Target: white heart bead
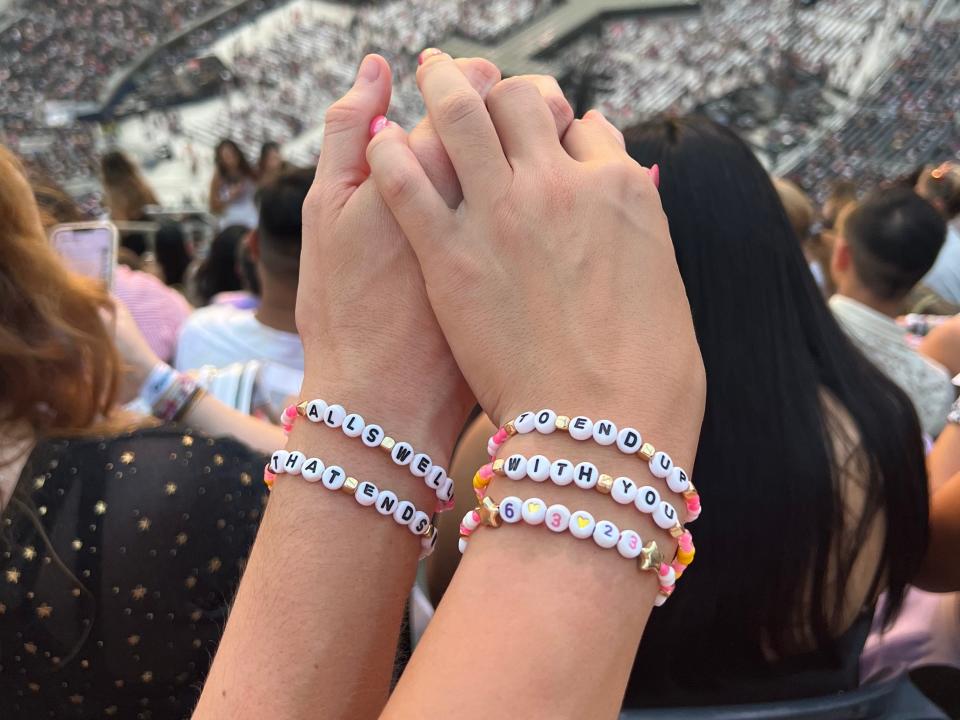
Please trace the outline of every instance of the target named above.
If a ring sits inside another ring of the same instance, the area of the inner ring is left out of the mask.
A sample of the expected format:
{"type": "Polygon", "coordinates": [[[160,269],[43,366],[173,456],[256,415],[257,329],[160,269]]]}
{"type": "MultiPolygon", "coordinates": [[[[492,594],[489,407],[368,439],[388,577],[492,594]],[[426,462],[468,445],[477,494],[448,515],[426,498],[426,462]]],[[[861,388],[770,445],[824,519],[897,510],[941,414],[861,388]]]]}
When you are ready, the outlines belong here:
{"type": "Polygon", "coordinates": [[[556,428],[555,421],[556,423],[557,413],[548,409],[539,411],[536,416],[535,427],[538,432],[542,434],[549,434],[554,432],[556,428]]]}
{"type": "Polygon", "coordinates": [[[417,477],[426,477],[426,476],[432,467],[432,461],[429,455],[422,453],[418,453],[413,458],[410,465],[410,473],[417,477]]]}
{"type": "Polygon", "coordinates": [[[306,458],[303,452],[295,451],[289,453],[286,461],[283,466],[284,472],[291,475],[299,475],[306,458]]]}
{"type": "Polygon", "coordinates": [[[679,494],[684,492],[690,488],[690,482],[688,476],[682,468],[675,466],[674,465],[666,479],[667,484],[671,491],[679,494]]]}
{"type": "Polygon", "coordinates": [[[625,558],[630,559],[635,559],[641,554],[642,548],[642,540],[638,533],[632,530],[622,530],[617,545],[618,552],[625,558]]]}
{"type": "Polygon", "coordinates": [[[569,523],[569,530],[572,535],[579,539],[584,539],[592,537],[596,524],[592,515],[586,511],[576,511],[571,515],[569,523]]]}
{"type": "Polygon", "coordinates": [[[654,522],[662,529],[669,529],[677,525],[678,522],[676,509],[671,504],[665,501],[661,501],[654,512],[653,515],[654,522]]]}
{"type": "Polygon", "coordinates": [[[673,467],[673,462],[669,455],[661,451],[657,451],[649,463],[650,471],[655,477],[663,479],[668,476],[673,467]]]}
{"type": "Polygon", "coordinates": [[[617,503],[626,505],[634,502],[636,498],[638,490],[637,486],[631,479],[624,477],[617,477],[614,481],[610,494],[617,503]]]}
{"type": "Polygon", "coordinates": [[[551,465],[549,459],[542,455],[535,455],[528,459],[526,469],[527,477],[537,482],[543,482],[549,478],[551,465]]]}
{"type": "Polygon", "coordinates": [[[541,498],[530,498],[523,503],[521,512],[524,522],[533,525],[541,524],[544,520],[546,513],[547,505],[541,498]]]}
{"type": "Polygon", "coordinates": [[[574,468],[574,482],[579,488],[587,490],[594,488],[597,484],[599,477],[599,472],[594,464],[587,462],[581,462],[574,468]]]}
{"type": "Polygon", "coordinates": [[[343,406],[336,404],[328,406],[328,407],[324,415],[324,422],[328,427],[335,428],[339,428],[342,424],[346,416],[346,411],[343,406]]]}
{"type": "Polygon", "coordinates": [[[597,545],[603,548],[608,549],[616,546],[619,541],[620,535],[619,528],[613,523],[607,520],[602,520],[597,522],[592,536],[597,545]]]}
{"type": "Polygon", "coordinates": [[[339,490],[344,484],[347,476],[343,468],[334,465],[326,467],[322,472],[321,477],[321,481],[325,488],[332,490],[339,490]]]}
{"type": "Polygon", "coordinates": [[[500,501],[499,506],[499,514],[502,521],[511,524],[520,522],[522,519],[522,502],[518,497],[512,496],[507,496],[500,501]]]}
{"type": "Polygon", "coordinates": [[[383,428],[376,424],[366,425],[361,440],[366,447],[378,447],[385,434],[383,428]]]}
{"type": "Polygon", "coordinates": [[[310,458],[306,460],[301,469],[301,474],[304,479],[310,482],[315,482],[320,479],[325,468],[325,466],[319,458],[310,458]]]}
{"type": "Polygon", "coordinates": [[[320,399],[316,399],[308,403],[306,407],[305,415],[307,419],[314,423],[321,422],[328,407],[326,402],[320,399]]]}
{"type": "Polygon", "coordinates": [[[531,432],[535,429],[536,419],[534,412],[524,412],[517,417],[514,422],[514,427],[518,434],[527,434],[531,432]]]}
{"type": "Polygon", "coordinates": [[[506,459],[504,466],[504,471],[507,477],[513,480],[519,480],[526,477],[527,465],[527,460],[523,455],[515,454],[506,459]]]}
{"type": "Polygon", "coordinates": [[[398,504],[398,498],[396,494],[389,490],[383,490],[378,495],[376,504],[376,508],[379,513],[383,515],[392,515],[398,504]]]}
{"type": "Polygon", "coordinates": [[[556,484],[560,486],[566,486],[573,482],[574,476],[574,464],[568,460],[561,459],[553,462],[550,468],[550,479],[556,484]]]}
{"type": "Polygon", "coordinates": [[[633,428],[627,427],[620,430],[617,436],[617,445],[619,450],[626,454],[632,454],[638,451],[642,444],[642,437],[639,432],[633,428]]]}
{"type": "Polygon", "coordinates": [[[573,439],[582,441],[593,438],[593,424],[591,420],[584,416],[577,416],[571,420],[568,429],[569,434],[573,439]]]}
{"type": "Polygon", "coordinates": [[[617,439],[618,431],[616,426],[611,420],[598,420],[593,427],[593,438],[595,442],[603,446],[613,445],[617,439]]]}
{"type": "Polygon", "coordinates": [[[357,487],[354,496],[357,503],[363,506],[370,506],[376,503],[379,493],[376,485],[367,481],[363,481],[357,487]]]}
{"type": "Polygon", "coordinates": [[[638,491],[635,501],[635,505],[637,509],[644,513],[651,514],[655,512],[660,502],[660,496],[657,490],[650,486],[642,486],[638,491]]]}
{"type": "Polygon", "coordinates": [[[546,525],[551,531],[559,533],[567,530],[568,528],[571,514],[568,508],[561,504],[554,504],[547,509],[545,521],[546,525]]]}

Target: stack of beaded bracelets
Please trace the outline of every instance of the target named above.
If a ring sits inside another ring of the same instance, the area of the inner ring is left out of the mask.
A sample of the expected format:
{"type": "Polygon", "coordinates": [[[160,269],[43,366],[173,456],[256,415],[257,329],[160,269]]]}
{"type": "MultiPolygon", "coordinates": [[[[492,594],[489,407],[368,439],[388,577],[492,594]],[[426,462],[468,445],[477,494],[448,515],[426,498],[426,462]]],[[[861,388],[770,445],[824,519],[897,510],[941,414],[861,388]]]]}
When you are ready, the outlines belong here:
{"type": "Polygon", "coordinates": [[[342,405],[330,404],[319,398],[287,407],[282,413],[281,422],[284,431],[289,433],[297,417],[304,417],[314,423],[322,423],[331,428],[340,428],[347,437],[360,437],[364,445],[371,448],[378,447],[389,454],[394,463],[400,466],[406,466],[414,477],[423,478],[425,484],[435,492],[438,500],[437,511],[441,512],[451,509],[454,504],[454,482],[443,467],[433,464],[430,456],[424,453],[417,453],[409,443],[399,442],[387,435],[380,425],[365,423],[363,417],[355,413],[348,413],[342,405]]]}
{"type": "MultiPolygon", "coordinates": [[[[615,424],[608,420],[593,421],[584,416],[569,417],[559,415],[548,408],[537,413],[523,412],[514,420],[508,422],[491,437],[488,443],[488,453],[493,460],[509,437],[518,434],[527,434],[535,430],[543,434],[550,434],[557,430],[568,432],[573,439],[580,441],[591,439],[603,446],[617,445],[618,449],[625,454],[637,456],[647,462],[651,473],[656,477],[666,481],[671,490],[683,496],[688,514],[688,522],[694,521],[702,513],[699,495],[686,473],[681,468],[675,467],[668,453],[658,451],[649,443],[643,441],[639,431],[629,427],[618,430],[615,424]]],[[[481,478],[489,481],[491,475],[481,478]]]]}
{"type": "Polygon", "coordinates": [[[589,512],[581,510],[572,512],[562,504],[549,505],[539,497],[525,500],[510,495],[497,504],[488,498],[484,498],[477,509],[469,511],[461,521],[459,547],[461,553],[465,553],[470,535],[481,525],[497,528],[503,523],[512,524],[522,522],[535,526],[542,524],[555,533],[569,532],[573,537],[580,539],[592,538],[599,547],[606,549],[616,548],[621,556],[628,559],[637,559],[637,566],[640,571],[657,573],[659,589],[655,604],[660,607],[673,592],[676,580],[683,572],[665,561],[656,541],[650,541],[645,546],[639,534],[632,530],[621,530],[613,523],[607,520],[596,521],[589,512]]]}
{"type": "Polygon", "coordinates": [[[399,524],[405,526],[415,535],[421,538],[421,559],[429,555],[436,545],[437,531],[428,514],[416,508],[412,502],[400,499],[391,490],[380,490],[374,483],[362,481],[347,475],[342,467],[335,465],[325,466],[320,458],[308,458],[300,451],[278,450],[272,454],[270,462],[264,469],[264,482],[271,490],[278,474],[299,475],[308,482],[314,483],[319,482],[330,491],[340,491],[353,496],[358,504],[365,507],[374,506],[381,515],[390,515],[399,524]]]}

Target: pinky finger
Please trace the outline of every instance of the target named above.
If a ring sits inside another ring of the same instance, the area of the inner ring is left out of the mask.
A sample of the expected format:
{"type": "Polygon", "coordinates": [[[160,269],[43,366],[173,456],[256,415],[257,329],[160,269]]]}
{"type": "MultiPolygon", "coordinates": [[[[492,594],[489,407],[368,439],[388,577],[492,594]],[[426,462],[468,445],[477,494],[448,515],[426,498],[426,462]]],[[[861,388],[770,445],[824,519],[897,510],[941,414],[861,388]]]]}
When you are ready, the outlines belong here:
{"type": "Polygon", "coordinates": [[[368,145],[366,155],[371,175],[384,202],[394,216],[421,261],[435,250],[435,244],[450,231],[454,215],[435,188],[410,148],[406,132],[397,125],[381,117],[374,120],[370,127],[373,137],[368,145]]]}

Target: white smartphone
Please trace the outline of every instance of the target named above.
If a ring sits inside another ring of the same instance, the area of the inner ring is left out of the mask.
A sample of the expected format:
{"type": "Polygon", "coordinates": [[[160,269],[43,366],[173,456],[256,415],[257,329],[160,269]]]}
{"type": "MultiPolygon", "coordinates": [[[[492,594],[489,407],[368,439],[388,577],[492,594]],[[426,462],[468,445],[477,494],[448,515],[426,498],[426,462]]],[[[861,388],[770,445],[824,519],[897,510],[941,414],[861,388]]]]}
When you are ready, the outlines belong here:
{"type": "Polygon", "coordinates": [[[105,283],[108,289],[113,289],[114,272],[117,261],[118,247],[118,230],[112,222],[96,222],[72,223],[57,225],[51,230],[50,237],[54,248],[72,271],[85,276],[97,279],[105,283]]]}

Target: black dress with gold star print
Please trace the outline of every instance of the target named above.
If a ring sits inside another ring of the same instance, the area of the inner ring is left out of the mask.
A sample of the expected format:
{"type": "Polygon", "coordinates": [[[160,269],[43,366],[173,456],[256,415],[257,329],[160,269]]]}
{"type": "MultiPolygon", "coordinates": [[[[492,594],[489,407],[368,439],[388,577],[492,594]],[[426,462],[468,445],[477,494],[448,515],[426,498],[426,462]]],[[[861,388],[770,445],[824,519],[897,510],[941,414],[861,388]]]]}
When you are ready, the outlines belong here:
{"type": "Polygon", "coordinates": [[[37,444],[0,519],[0,718],[188,718],[198,698],[259,522],[266,496],[260,477],[265,459],[234,440],[210,438],[170,425],[103,439],[64,439],[37,444]]]}

